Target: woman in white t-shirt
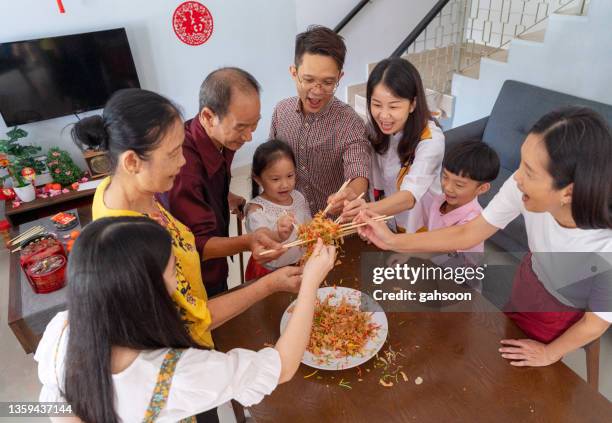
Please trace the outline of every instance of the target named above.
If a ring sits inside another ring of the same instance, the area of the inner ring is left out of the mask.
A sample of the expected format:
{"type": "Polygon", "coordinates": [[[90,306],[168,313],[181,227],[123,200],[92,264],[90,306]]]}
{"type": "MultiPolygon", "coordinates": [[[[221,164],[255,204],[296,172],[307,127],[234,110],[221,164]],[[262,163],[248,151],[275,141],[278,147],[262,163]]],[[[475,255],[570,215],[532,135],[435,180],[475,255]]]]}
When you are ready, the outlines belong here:
{"type": "Polygon", "coordinates": [[[40,380],[43,386],[39,399],[45,402],[68,402],[81,421],[110,423],[143,421],[174,422],[184,419],[194,422],[193,416],[233,399],[247,406],[258,403],[278,385],[291,379],[298,367],[308,342],[312,323],[317,289],[335,262],[335,249],[318,242],[316,252],[305,265],[296,307],[287,327],[274,347],[255,351],[236,349],[223,353],[206,349],[192,341],[170,296],[176,289],[176,265],[168,232],[153,220],[143,217],[101,218],[88,225],[76,241],[68,265],[68,311],[59,313],[48,325],[35,355],[40,380]]]}
{"type": "Polygon", "coordinates": [[[384,198],[374,202],[366,203],[362,198],[345,203],[342,215],[343,220],[351,220],[360,210],[367,209],[380,214],[395,215],[395,228],[397,232],[415,232],[425,226],[420,201],[425,193],[441,194],[440,176],[445,144],[443,132],[432,119],[427,104],[424,88],[418,70],[407,60],[400,58],[388,58],[378,63],[371,73],[367,83],[367,98],[370,138],[373,146],[371,188],[377,191],[384,191],[384,198]]]}
{"type": "Polygon", "coordinates": [[[381,248],[401,252],[438,252],[462,250],[485,240],[504,227],[520,214],[524,217],[530,253],[526,255],[515,277],[509,316],[533,339],[503,340],[500,352],[516,366],[544,366],[556,362],[566,354],[596,339],[606,331],[612,321],[612,178],[612,135],[605,121],[590,109],[569,107],[546,114],[534,125],[522,146],[520,167],[505,183],[480,216],[469,223],[426,233],[395,235],[384,225],[370,220],[375,214],[364,210],[355,220],[369,222],[359,233],[381,248]],[[530,312],[543,309],[548,312],[530,312]]]}

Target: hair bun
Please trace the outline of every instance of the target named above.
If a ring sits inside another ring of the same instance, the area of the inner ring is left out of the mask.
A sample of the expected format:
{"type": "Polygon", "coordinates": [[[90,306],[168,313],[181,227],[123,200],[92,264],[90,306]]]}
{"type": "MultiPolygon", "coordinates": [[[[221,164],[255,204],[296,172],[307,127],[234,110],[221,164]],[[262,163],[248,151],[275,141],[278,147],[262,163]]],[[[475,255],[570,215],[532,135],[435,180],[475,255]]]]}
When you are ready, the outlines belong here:
{"type": "Polygon", "coordinates": [[[82,148],[84,147],[99,150],[108,150],[108,144],[109,136],[105,126],[103,118],[99,115],[87,117],[82,119],[75,124],[71,132],[73,140],[82,148]]]}

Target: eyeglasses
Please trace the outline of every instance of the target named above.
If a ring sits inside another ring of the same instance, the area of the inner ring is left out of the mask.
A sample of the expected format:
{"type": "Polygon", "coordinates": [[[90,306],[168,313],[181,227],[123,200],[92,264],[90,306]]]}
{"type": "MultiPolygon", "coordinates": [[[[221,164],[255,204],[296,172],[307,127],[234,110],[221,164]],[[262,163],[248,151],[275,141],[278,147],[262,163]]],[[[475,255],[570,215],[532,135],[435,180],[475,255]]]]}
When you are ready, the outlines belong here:
{"type": "Polygon", "coordinates": [[[339,84],[339,80],[334,80],[318,81],[312,78],[307,77],[305,78],[300,78],[299,74],[295,73],[300,84],[303,88],[307,90],[311,90],[317,87],[324,93],[331,94],[335,92],[339,84]]]}

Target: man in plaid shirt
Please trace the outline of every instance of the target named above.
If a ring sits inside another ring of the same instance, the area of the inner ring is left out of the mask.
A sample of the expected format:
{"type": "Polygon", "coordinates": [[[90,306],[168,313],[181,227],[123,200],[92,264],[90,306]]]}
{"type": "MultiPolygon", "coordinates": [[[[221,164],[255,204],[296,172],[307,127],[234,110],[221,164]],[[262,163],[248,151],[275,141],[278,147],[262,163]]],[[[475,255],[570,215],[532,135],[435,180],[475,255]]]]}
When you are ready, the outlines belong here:
{"type": "Polygon", "coordinates": [[[350,106],[337,99],[334,95],[343,74],[342,70],[346,53],[346,47],[342,38],[330,29],[320,26],[310,26],[307,31],[296,36],[295,62],[290,68],[291,77],[295,81],[298,95],[278,102],[273,114],[269,139],[279,139],[289,144],[294,151],[296,160],[296,189],[306,196],[313,215],[331,203],[330,214],[340,214],[345,201],[351,201],[367,190],[370,167],[370,146],[366,133],[365,123],[350,106]],[[335,194],[346,180],[351,180],[350,184],[340,192],[335,194]]]}

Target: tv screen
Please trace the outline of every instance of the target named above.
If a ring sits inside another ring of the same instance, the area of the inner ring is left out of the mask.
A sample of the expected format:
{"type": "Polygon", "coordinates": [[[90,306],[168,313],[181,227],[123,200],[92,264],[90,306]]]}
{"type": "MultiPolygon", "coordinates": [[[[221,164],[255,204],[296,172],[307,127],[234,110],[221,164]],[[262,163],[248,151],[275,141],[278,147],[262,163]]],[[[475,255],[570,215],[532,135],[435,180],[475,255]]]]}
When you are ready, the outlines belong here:
{"type": "Polygon", "coordinates": [[[0,113],[8,127],[29,123],[101,108],[113,92],[123,88],[140,88],[139,82],[125,30],[120,28],[102,31],[40,39],[5,43],[0,43],[0,113]]]}

